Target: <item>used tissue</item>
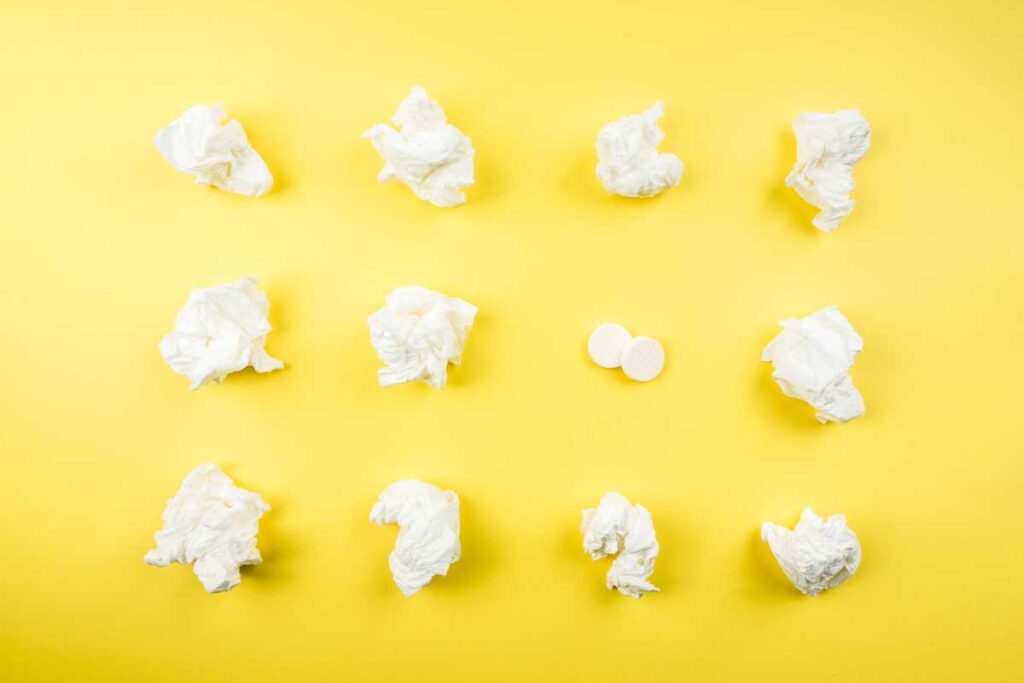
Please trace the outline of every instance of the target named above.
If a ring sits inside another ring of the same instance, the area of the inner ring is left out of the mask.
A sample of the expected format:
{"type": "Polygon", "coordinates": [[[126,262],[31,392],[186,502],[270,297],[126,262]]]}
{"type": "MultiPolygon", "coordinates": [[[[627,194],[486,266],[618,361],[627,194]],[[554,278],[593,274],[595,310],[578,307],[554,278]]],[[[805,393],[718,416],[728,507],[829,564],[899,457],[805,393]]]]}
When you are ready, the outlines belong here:
{"type": "Polygon", "coordinates": [[[793,584],[805,595],[815,596],[824,590],[837,587],[851,577],[857,570],[861,561],[861,548],[857,537],[846,525],[845,515],[835,514],[824,520],[808,507],[803,512],[799,522],[794,530],[768,522],[763,523],[761,531],[762,540],[766,541],[783,571],[793,584]]]}
{"type": "Polygon", "coordinates": [[[166,160],[177,170],[195,175],[198,184],[215,186],[227,191],[253,197],[262,196],[270,190],[273,180],[267,165],[250,144],[240,123],[233,119],[224,125],[220,125],[226,115],[222,105],[195,105],[156,135],[154,143],[166,160]]]}
{"type": "Polygon", "coordinates": [[[156,547],[147,552],[144,559],[146,564],[162,568],[174,562],[193,565],[193,570],[208,593],[227,591],[240,583],[240,565],[259,565],[263,561],[255,542],[260,518],[270,508],[258,494],[235,486],[231,479],[212,463],[200,466],[187,475],[175,497],[169,500],[162,517],[165,526],[155,534],[156,547]]]}
{"type": "Polygon", "coordinates": [[[836,306],[831,306],[800,319],[791,318],[779,322],[783,330],[764,349],[761,360],[773,362],[773,377],[785,395],[803,400],[817,409],[817,418],[821,423],[834,422],[845,423],[865,413],[864,401],[848,373],[856,357],[863,347],[863,340],[836,306]]]}
{"type": "Polygon", "coordinates": [[[584,536],[583,548],[595,560],[618,554],[606,576],[608,590],[618,589],[622,594],[639,599],[644,593],[659,590],[647,580],[652,573],[659,549],[650,513],[641,504],[631,505],[626,498],[616,492],[609,492],[601,500],[597,509],[584,509],[581,530],[584,536]]]}
{"type": "Polygon", "coordinates": [[[458,206],[467,200],[461,189],[474,183],[474,150],[470,139],[458,129],[448,123],[443,110],[438,103],[430,99],[421,87],[415,86],[408,97],[400,104],[392,120],[398,131],[384,123],[376,124],[363,134],[386,161],[377,178],[380,183],[396,178],[411,188],[418,197],[440,207],[458,206]]]}
{"type": "Polygon", "coordinates": [[[626,116],[603,127],[598,134],[596,146],[598,156],[597,175],[608,192],[627,197],[647,197],[656,195],[670,187],[678,185],[684,170],[683,162],[673,153],[658,153],[657,148],[664,138],[664,133],[655,123],[664,115],[664,104],[658,100],[651,108],[640,114],[626,116]]]}
{"type": "Polygon", "coordinates": [[[443,491],[432,485],[416,480],[400,480],[390,485],[381,493],[370,514],[370,521],[379,525],[397,523],[400,529],[395,546],[389,557],[389,563],[395,584],[406,597],[411,596],[430,583],[434,576],[445,576],[451,564],[460,558],[461,549],[459,535],[460,527],[458,495],[451,491],[443,491]]]}
{"type": "Polygon", "coordinates": [[[177,315],[175,329],[164,337],[159,346],[162,357],[174,371],[189,378],[192,391],[212,381],[221,382],[229,374],[251,366],[258,372],[264,373],[282,368],[284,364],[268,355],[264,349],[267,335],[272,329],[268,321],[269,303],[265,294],[259,290],[256,277],[244,277],[236,283],[195,290],[191,294],[185,306],[177,315]]]}
{"type": "Polygon", "coordinates": [[[368,317],[372,345],[386,366],[377,371],[381,386],[391,386],[406,382],[420,380],[435,388],[443,388],[446,382],[448,363],[460,364],[465,340],[477,312],[477,307],[467,302],[420,287],[397,288],[388,296],[384,307],[368,317]]]}
{"type": "Polygon", "coordinates": [[[792,188],[806,201],[822,211],[811,221],[820,231],[829,232],[839,227],[841,220],[851,212],[856,203],[848,197],[854,188],[852,168],[866,153],[870,146],[871,127],[858,110],[850,109],[830,113],[802,113],[792,123],[797,139],[797,161],[784,183],[792,188]]]}

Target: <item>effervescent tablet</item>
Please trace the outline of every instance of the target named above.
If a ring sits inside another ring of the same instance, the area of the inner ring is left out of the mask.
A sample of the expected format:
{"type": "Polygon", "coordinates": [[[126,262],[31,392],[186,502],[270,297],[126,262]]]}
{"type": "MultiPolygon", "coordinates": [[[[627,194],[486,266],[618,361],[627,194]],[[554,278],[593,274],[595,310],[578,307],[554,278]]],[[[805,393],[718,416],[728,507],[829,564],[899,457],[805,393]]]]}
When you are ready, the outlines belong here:
{"type": "Polygon", "coordinates": [[[597,327],[591,334],[588,341],[588,352],[593,361],[600,366],[606,368],[616,368],[620,366],[620,359],[623,351],[632,339],[628,330],[622,326],[615,323],[606,323],[597,327]]]}

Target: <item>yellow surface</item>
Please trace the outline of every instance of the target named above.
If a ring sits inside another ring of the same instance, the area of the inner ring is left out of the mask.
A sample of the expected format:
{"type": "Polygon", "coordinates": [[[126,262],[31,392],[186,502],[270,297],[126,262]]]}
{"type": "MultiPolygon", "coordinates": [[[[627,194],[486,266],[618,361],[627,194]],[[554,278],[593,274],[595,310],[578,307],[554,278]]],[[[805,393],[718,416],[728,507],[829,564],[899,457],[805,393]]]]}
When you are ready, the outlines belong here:
{"type": "Polygon", "coordinates": [[[1005,681],[1023,677],[1021,352],[1024,345],[1021,200],[1022,16],[1017,2],[696,3],[331,3],[173,2],[165,6],[4,3],[0,16],[0,260],[3,476],[0,486],[0,679],[7,681],[796,681],[1005,681]],[[208,596],[186,566],[157,569],[142,564],[164,505],[191,467],[212,460],[273,505],[258,536],[266,561],[229,594],[208,596]],[[244,372],[195,393],[163,364],[156,347],[192,288],[223,283],[257,274],[272,303],[268,351],[288,365],[272,376],[244,372]],[[359,133],[389,116],[414,83],[423,85],[476,144],[479,179],[464,207],[444,211],[417,200],[405,186],[375,183],[381,160],[359,133]],[[867,342],[852,372],[869,408],[865,418],[845,426],[819,426],[807,406],[782,396],[758,355],[781,319],[833,304],[839,304],[867,342]],[[480,306],[464,361],[441,393],[418,384],[381,389],[365,320],[393,287],[421,283],[480,306]],[[418,477],[457,491],[462,498],[464,558],[419,595],[405,600],[391,582],[386,563],[397,529],[371,526],[367,514],[379,490],[401,477],[418,477]],[[789,120],[799,112],[856,106],[873,125],[873,146],[855,172],[857,208],[836,233],[824,236],[809,224],[814,211],[782,184],[796,153],[789,120]],[[274,192],[259,201],[202,188],[168,166],[150,143],[156,131],[194,103],[218,101],[240,121],[276,176],[274,192]],[[840,590],[809,600],[790,587],[756,534],[763,519],[792,524],[804,505],[845,514],[865,547],[862,569],[840,590]],[[666,145],[687,163],[682,184],[653,201],[629,201],[606,196],[594,174],[594,138],[601,125],[665,100],[666,145]],[[604,589],[607,562],[594,563],[580,550],[579,511],[613,488],[651,509],[663,550],[652,579],[663,591],[637,602],[604,589]],[[583,347],[592,327],[609,319],[664,342],[669,363],[659,381],[640,386],[588,362],[583,347]]]}

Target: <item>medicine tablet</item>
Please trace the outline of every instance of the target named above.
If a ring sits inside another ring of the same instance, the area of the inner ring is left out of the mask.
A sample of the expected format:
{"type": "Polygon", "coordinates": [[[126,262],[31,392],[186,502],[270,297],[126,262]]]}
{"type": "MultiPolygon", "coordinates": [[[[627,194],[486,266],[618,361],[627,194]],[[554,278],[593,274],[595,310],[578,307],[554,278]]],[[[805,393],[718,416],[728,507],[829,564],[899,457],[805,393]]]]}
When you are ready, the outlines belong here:
{"type": "Polygon", "coordinates": [[[621,357],[621,363],[624,373],[633,380],[644,382],[652,380],[660,374],[664,366],[664,350],[658,341],[649,337],[635,337],[625,348],[621,357]]]}
{"type": "Polygon", "coordinates": [[[620,359],[625,348],[632,338],[629,332],[623,326],[613,323],[606,323],[597,327],[591,334],[588,341],[588,352],[593,361],[600,366],[606,368],[616,368],[620,366],[620,359]]]}

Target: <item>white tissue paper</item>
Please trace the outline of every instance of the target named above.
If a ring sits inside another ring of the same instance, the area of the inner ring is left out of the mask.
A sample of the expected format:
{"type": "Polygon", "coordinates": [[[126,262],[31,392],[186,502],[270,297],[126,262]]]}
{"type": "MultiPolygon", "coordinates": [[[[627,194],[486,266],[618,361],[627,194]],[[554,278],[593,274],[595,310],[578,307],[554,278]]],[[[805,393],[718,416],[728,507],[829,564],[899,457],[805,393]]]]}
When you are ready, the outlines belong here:
{"type": "Polygon", "coordinates": [[[817,409],[817,418],[821,423],[834,422],[845,423],[865,413],[864,401],[848,373],[857,355],[863,349],[863,340],[835,305],[800,319],[791,318],[779,322],[783,330],[764,349],[761,360],[773,362],[773,377],[785,395],[803,400],[817,409]]]}
{"type": "Polygon", "coordinates": [[[655,124],[664,114],[664,104],[658,100],[653,107],[638,115],[628,115],[603,127],[598,134],[596,145],[598,157],[597,173],[607,192],[627,197],[647,197],[656,195],[668,188],[679,184],[684,168],[683,162],[673,153],[658,153],[657,148],[664,138],[664,132],[655,124]]]}
{"type": "Polygon", "coordinates": [[[388,366],[377,370],[381,386],[391,386],[406,382],[420,380],[435,388],[443,388],[446,382],[448,363],[460,364],[465,340],[477,311],[477,307],[467,302],[420,287],[397,288],[387,297],[385,306],[368,317],[372,344],[378,356],[388,366]]]}
{"type": "Polygon", "coordinates": [[[264,161],[251,146],[240,123],[233,119],[222,127],[221,122],[226,116],[223,105],[195,105],[156,135],[154,143],[166,160],[177,170],[195,175],[197,184],[211,185],[227,191],[253,197],[263,196],[271,189],[273,179],[264,161]]]}
{"type": "Polygon", "coordinates": [[[768,522],[763,523],[761,531],[762,540],[766,541],[784,573],[804,595],[815,596],[824,590],[837,587],[853,575],[859,567],[861,560],[861,548],[855,533],[847,528],[844,514],[835,514],[824,520],[807,507],[803,512],[799,522],[794,530],[768,522]]]}
{"type": "Polygon", "coordinates": [[[801,113],[792,123],[797,139],[797,160],[785,182],[807,202],[822,210],[811,222],[820,230],[829,232],[839,227],[841,220],[851,212],[856,203],[848,197],[854,188],[852,168],[866,153],[870,146],[871,127],[858,110],[850,109],[830,113],[801,113]]]}
{"type": "Polygon", "coordinates": [[[259,290],[256,277],[244,277],[238,283],[193,290],[185,306],[177,315],[175,329],[164,337],[159,346],[162,357],[174,371],[189,378],[192,391],[212,381],[221,382],[230,373],[242,370],[250,365],[258,372],[264,373],[282,368],[284,364],[268,355],[264,349],[267,335],[272,329],[268,321],[269,303],[265,294],[259,290]]]}
{"type": "Polygon", "coordinates": [[[165,526],[155,534],[156,547],[147,552],[144,559],[146,564],[162,568],[174,562],[193,565],[193,571],[209,593],[227,591],[240,583],[240,565],[258,565],[263,561],[255,543],[260,517],[271,508],[264,503],[260,495],[235,486],[232,480],[212,463],[200,466],[187,475],[175,497],[169,500],[162,517],[165,526]]]}
{"type": "Polygon", "coordinates": [[[411,596],[430,583],[434,576],[445,576],[451,564],[459,559],[461,551],[459,535],[459,498],[453,491],[443,491],[432,485],[416,480],[400,480],[390,485],[381,493],[370,514],[370,521],[379,525],[397,523],[400,528],[394,549],[388,559],[394,582],[405,596],[411,596]]]}
{"type": "Polygon", "coordinates": [[[650,513],[641,505],[631,505],[626,498],[616,492],[609,492],[601,500],[597,509],[584,509],[581,530],[584,536],[583,548],[595,560],[618,554],[606,576],[608,590],[618,589],[622,594],[639,599],[644,593],[659,590],[647,580],[652,573],[659,549],[650,513]]]}
{"type": "Polygon", "coordinates": [[[474,150],[470,139],[454,126],[448,124],[443,110],[438,103],[430,99],[421,87],[415,86],[408,97],[400,104],[392,120],[398,131],[384,123],[376,124],[363,134],[386,161],[377,178],[380,183],[396,178],[411,188],[418,197],[440,207],[451,207],[463,204],[467,200],[461,189],[474,183],[474,150]]]}

